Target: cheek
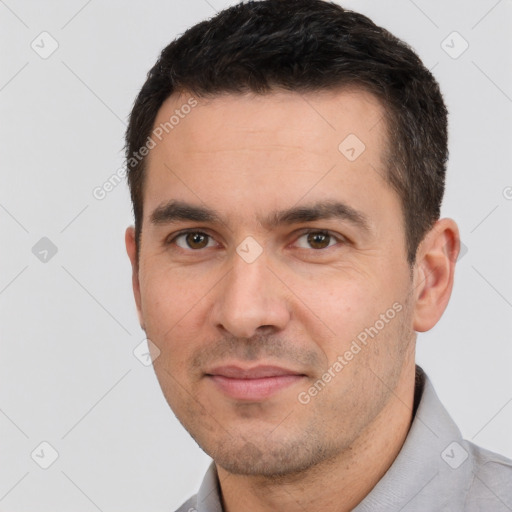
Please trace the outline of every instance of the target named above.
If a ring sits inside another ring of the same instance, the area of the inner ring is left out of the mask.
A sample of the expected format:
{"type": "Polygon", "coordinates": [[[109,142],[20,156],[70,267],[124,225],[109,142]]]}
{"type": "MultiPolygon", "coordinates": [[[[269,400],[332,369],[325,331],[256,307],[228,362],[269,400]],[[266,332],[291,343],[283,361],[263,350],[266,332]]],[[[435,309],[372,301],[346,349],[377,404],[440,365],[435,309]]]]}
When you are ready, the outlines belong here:
{"type": "Polygon", "coordinates": [[[308,285],[304,287],[304,302],[307,308],[302,307],[305,315],[307,314],[310,334],[326,355],[329,361],[335,361],[337,356],[344,353],[355,339],[380,318],[380,314],[386,312],[393,304],[393,290],[388,287],[384,288],[380,286],[377,278],[373,279],[367,277],[356,279],[353,275],[351,279],[327,280],[317,280],[317,286],[308,285]]]}
{"type": "Polygon", "coordinates": [[[198,343],[197,329],[204,325],[203,314],[206,294],[210,287],[204,286],[200,279],[189,277],[185,278],[177,272],[159,272],[147,277],[141,285],[142,311],[144,317],[147,335],[159,348],[166,360],[172,353],[172,364],[186,359],[186,351],[194,350],[194,344],[198,343]]]}
{"type": "Polygon", "coordinates": [[[146,316],[167,326],[171,323],[175,323],[186,316],[188,311],[192,311],[195,305],[199,304],[206,294],[209,288],[208,284],[203,279],[188,272],[173,268],[160,270],[153,269],[145,273],[141,286],[142,305],[146,316]]]}
{"type": "Polygon", "coordinates": [[[349,325],[358,325],[371,311],[375,306],[376,299],[378,295],[369,282],[344,279],[326,279],[322,285],[317,280],[318,286],[305,286],[305,302],[318,317],[322,320],[334,331],[337,336],[344,336],[349,325]]]}

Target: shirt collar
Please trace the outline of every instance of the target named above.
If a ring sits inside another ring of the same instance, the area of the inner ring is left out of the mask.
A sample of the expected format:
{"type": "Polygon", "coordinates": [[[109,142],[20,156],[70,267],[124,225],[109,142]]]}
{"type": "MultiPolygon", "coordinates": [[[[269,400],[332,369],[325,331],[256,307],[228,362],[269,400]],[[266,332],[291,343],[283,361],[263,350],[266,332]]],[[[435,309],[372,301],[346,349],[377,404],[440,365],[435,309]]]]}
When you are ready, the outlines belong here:
{"type": "Polygon", "coordinates": [[[416,366],[416,389],[421,395],[409,432],[400,452],[390,468],[372,490],[359,505],[354,508],[352,512],[368,512],[378,510],[382,512],[411,511],[420,512],[454,510],[463,510],[466,493],[472,479],[473,463],[466,450],[459,430],[440,401],[430,381],[421,368],[416,366]]]}
{"type": "Polygon", "coordinates": [[[215,464],[213,460],[207,471],[197,494],[197,499],[196,512],[223,512],[223,511],[220,499],[220,490],[218,476],[215,464]]]}

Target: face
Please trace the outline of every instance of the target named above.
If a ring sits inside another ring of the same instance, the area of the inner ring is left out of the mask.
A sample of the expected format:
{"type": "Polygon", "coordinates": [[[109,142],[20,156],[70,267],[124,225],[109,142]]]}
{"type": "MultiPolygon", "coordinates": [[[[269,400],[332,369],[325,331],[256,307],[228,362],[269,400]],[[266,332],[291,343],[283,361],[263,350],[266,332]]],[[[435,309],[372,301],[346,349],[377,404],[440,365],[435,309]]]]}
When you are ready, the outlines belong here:
{"type": "Polygon", "coordinates": [[[133,229],[127,231],[128,248],[134,267],[134,289],[140,320],[148,338],[160,352],[154,361],[154,370],[170,407],[194,439],[223,468],[237,474],[281,475],[297,472],[343,453],[390,403],[406,368],[414,364],[411,354],[414,346],[412,283],[406,257],[405,231],[399,197],[386,181],[383,157],[386,141],[383,108],[375,97],[360,90],[303,94],[279,91],[265,96],[227,95],[209,100],[199,99],[193,108],[183,108],[191,96],[171,96],[158,111],[155,129],[180,111],[179,120],[160,135],[148,157],[139,266],[134,258],[133,229]]]}

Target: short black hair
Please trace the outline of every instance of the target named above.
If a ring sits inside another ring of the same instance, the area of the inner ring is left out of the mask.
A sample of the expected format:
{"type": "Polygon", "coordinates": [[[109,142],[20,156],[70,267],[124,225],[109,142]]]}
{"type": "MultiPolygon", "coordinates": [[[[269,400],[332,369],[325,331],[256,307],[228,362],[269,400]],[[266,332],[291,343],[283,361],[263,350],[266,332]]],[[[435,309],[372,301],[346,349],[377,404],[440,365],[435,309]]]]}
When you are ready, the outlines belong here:
{"type": "Polygon", "coordinates": [[[153,129],[157,113],[164,101],[173,93],[188,92],[197,97],[214,97],[219,95],[248,93],[267,94],[277,90],[295,91],[305,93],[354,87],[369,91],[379,99],[384,108],[388,142],[385,153],[386,179],[400,197],[404,218],[407,258],[410,265],[414,264],[418,245],[439,217],[445,184],[446,163],[448,158],[447,111],[438,83],[413,50],[405,43],[363,15],[343,8],[336,3],[322,0],[252,0],[241,2],[190,28],[164,48],[135,100],[126,132],[126,154],[128,179],[133,207],[138,259],[143,215],[143,194],[146,158],[133,158],[145,144],[153,129]]]}

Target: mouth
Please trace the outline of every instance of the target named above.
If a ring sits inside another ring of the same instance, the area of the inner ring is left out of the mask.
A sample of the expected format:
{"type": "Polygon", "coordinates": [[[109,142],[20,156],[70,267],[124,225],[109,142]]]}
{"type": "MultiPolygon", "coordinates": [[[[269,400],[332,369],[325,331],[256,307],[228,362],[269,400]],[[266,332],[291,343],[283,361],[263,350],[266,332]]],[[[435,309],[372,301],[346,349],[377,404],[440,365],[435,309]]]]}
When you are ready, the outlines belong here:
{"type": "Polygon", "coordinates": [[[245,401],[260,401],[266,399],[292,385],[301,381],[307,376],[305,374],[292,370],[276,366],[258,366],[251,368],[245,368],[233,365],[215,367],[205,374],[222,393],[233,399],[245,401]]]}

